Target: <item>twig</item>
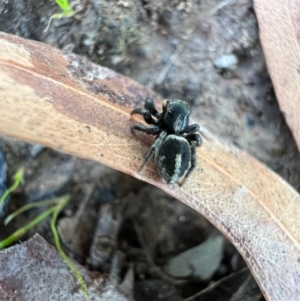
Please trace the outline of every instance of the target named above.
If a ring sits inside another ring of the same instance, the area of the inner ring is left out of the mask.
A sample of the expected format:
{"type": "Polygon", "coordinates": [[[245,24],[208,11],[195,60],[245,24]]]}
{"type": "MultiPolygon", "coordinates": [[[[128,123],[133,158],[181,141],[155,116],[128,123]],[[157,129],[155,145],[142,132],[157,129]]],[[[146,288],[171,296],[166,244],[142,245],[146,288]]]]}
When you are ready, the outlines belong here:
{"type": "Polygon", "coordinates": [[[248,269],[247,266],[239,271],[231,274],[215,282],[211,283],[208,287],[192,296],[185,299],[182,301],[195,301],[196,299],[197,298],[209,292],[221,284],[241,274],[242,274],[249,270],[248,269]]]}
{"type": "MultiPolygon", "coordinates": [[[[162,83],[170,69],[175,62],[181,54],[185,48],[189,40],[192,36],[195,31],[199,28],[200,24],[199,22],[193,29],[189,35],[185,42],[181,43],[177,48],[173,55],[172,55],[167,63],[164,67],[161,72],[157,78],[156,83],[158,85],[162,83]]],[[[213,8],[210,11],[202,20],[201,18],[201,22],[206,20],[213,16],[215,13],[231,2],[236,1],[234,0],[224,0],[213,8]]]]}

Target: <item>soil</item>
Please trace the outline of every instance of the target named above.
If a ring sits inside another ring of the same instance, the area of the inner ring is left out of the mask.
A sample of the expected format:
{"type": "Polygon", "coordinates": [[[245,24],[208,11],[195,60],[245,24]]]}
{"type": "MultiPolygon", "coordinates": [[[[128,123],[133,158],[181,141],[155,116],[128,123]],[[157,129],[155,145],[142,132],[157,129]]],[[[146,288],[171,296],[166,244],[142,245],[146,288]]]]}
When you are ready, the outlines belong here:
{"type": "MultiPolygon", "coordinates": [[[[226,143],[231,143],[246,151],[275,171],[299,191],[300,175],[300,156],[290,132],[279,109],[267,69],[259,38],[259,34],[252,1],[248,0],[230,1],[212,15],[211,11],[222,1],[208,0],[115,0],[75,0],[71,2],[76,13],[72,18],[53,19],[47,31],[46,30],[50,17],[60,10],[53,0],[0,0],[0,30],[8,33],[43,42],[64,50],[82,55],[94,62],[113,69],[143,84],[165,98],[178,98],[188,101],[192,108],[192,117],[204,128],[213,133],[226,143]],[[168,69],[164,69],[177,49],[178,55],[168,69]]],[[[157,300],[183,300],[207,287],[209,283],[224,278],[246,266],[235,248],[224,237],[218,266],[206,278],[199,274],[180,279],[168,274],[164,268],[177,255],[201,245],[210,238],[223,236],[202,217],[189,208],[159,190],[125,175],[95,163],[61,154],[49,149],[2,137],[1,143],[8,166],[8,182],[12,181],[13,175],[20,165],[25,167],[25,183],[13,195],[7,208],[7,213],[24,204],[70,192],[72,199],[59,220],[59,229],[67,254],[91,269],[109,274],[113,255],[116,250],[123,252],[122,274],[132,262],[135,268],[134,296],[136,301],[157,300]],[[95,230],[102,222],[111,225],[109,233],[98,233],[98,237],[109,236],[109,241],[95,242],[95,230]],[[103,221],[104,216],[109,216],[111,220],[103,221]],[[101,247],[96,252],[95,244],[101,247]]],[[[196,300],[235,300],[233,295],[244,282],[250,280],[245,276],[223,283],[196,300]]],[[[20,217],[8,227],[1,227],[1,239],[37,215],[43,209],[37,209],[20,217]]],[[[48,223],[42,223],[23,238],[38,232],[51,243],[52,239],[48,223]]]]}

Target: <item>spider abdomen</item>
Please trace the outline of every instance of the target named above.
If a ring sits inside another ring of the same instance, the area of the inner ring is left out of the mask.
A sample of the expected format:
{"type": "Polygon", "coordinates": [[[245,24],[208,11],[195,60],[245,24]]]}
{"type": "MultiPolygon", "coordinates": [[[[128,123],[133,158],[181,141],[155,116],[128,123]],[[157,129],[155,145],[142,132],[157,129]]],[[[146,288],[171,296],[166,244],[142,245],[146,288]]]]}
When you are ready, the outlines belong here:
{"type": "Polygon", "coordinates": [[[155,155],[155,163],[158,173],[165,179],[168,184],[172,184],[177,182],[181,182],[184,177],[185,177],[191,166],[191,148],[188,141],[183,137],[171,134],[165,137],[164,140],[157,151],[155,155]]]}

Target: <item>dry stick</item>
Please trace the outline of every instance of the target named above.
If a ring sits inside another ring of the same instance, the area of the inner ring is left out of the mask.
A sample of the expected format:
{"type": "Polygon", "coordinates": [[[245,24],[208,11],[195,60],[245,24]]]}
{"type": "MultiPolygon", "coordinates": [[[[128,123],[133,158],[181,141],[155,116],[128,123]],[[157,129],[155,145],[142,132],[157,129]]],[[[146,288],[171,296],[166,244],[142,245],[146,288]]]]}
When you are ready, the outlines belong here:
{"type": "MultiPolygon", "coordinates": [[[[193,29],[190,34],[186,40],[186,41],[179,45],[173,55],[172,55],[167,63],[159,75],[156,81],[157,85],[161,84],[165,78],[171,67],[175,62],[181,54],[185,48],[187,44],[187,43],[192,36],[195,31],[199,28],[200,24],[197,24],[193,29]]],[[[236,1],[234,0],[224,0],[213,8],[210,11],[205,18],[202,19],[201,22],[206,20],[213,16],[215,13],[231,2],[236,1]]]]}
{"type": "Polygon", "coordinates": [[[249,271],[248,267],[246,267],[236,272],[231,274],[215,282],[211,283],[208,287],[192,296],[185,299],[182,301],[195,301],[196,299],[197,298],[211,291],[218,286],[223,283],[237,276],[246,272],[247,271],[249,271]]]}

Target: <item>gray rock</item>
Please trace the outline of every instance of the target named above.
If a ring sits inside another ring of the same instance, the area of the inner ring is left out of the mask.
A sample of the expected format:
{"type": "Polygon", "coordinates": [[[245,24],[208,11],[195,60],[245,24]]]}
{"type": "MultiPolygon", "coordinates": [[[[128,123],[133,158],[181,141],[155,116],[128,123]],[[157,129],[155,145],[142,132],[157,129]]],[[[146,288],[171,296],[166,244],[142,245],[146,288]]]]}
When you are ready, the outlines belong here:
{"type": "Polygon", "coordinates": [[[171,259],[164,269],[166,273],[175,277],[191,277],[196,278],[202,280],[206,280],[210,279],[218,268],[222,259],[223,252],[224,238],[223,236],[217,236],[207,239],[206,241],[199,245],[182,253],[171,259]]]}

